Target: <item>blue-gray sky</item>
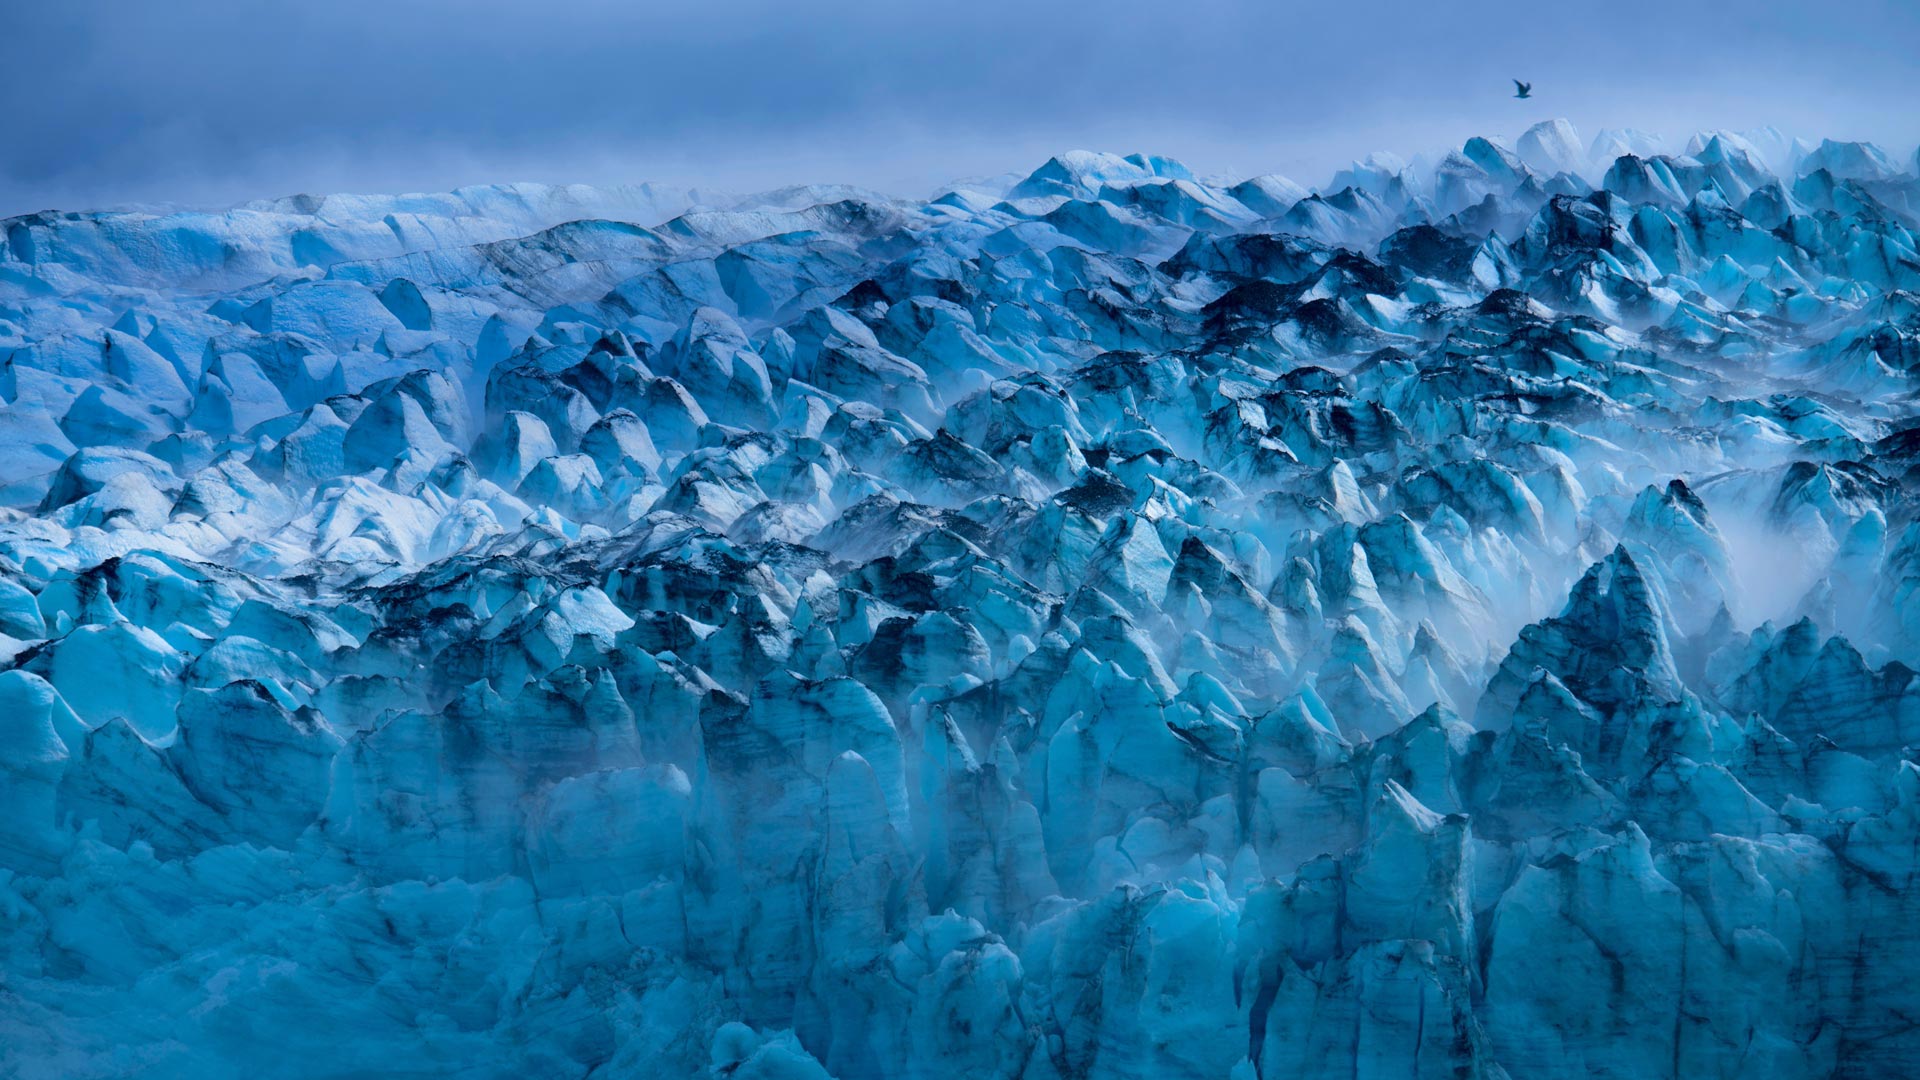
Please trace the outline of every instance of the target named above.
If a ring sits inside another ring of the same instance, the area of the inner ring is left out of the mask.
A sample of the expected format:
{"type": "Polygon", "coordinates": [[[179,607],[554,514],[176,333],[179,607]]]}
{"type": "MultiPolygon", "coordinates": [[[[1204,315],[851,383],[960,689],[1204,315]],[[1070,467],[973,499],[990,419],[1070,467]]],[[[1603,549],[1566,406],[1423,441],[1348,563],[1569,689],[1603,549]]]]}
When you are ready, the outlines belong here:
{"type": "Polygon", "coordinates": [[[1589,138],[1600,127],[1642,127],[1681,143],[1694,129],[1772,124],[1793,135],[1878,139],[1904,159],[1920,136],[1920,5],[1909,0],[1713,3],[1673,0],[1508,3],[1329,0],[1320,3],[1135,0],[1066,4],[1019,0],[953,3],[696,0],[671,5],[607,0],[315,0],[0,0],[0,214],[138,202],[217,204],[300,191],[435,190],[482,181],[672,182],[745,189],[801,182],[854,182],[914,195],[954,177],[1032,168],[1054,151],[1075,148],[1171,153],[1203,172],[1285,172],[1308,184],[1375,148],[1411,154],[1454,145],[1473,133],[1515,136],[1533,121],[1565,115],[1589,138]],[[1514,101],[1509,77],[1533,81],[1536,100],[1514,101]]]}

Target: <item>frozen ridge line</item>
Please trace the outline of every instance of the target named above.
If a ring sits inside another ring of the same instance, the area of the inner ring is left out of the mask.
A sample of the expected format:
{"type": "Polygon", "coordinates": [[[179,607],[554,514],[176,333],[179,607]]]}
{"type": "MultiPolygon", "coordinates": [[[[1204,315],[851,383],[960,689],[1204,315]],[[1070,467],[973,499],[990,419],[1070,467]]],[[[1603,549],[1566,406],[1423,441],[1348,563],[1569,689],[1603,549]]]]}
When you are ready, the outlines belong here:
{"type": "Polygon", "coordinates": [[[1166,158],[1068,153],[1017,181],[907,202],[839,188],[739,197],[649,189],[468,188],[450,195],[276,200],[218,213],[35,213],[0,231],[0,1075],[28,1077],[666,1076],[755,1078],[1884,1077],[1920,1061],[1920,685],[1920,406],[1920,163],[1865,145],[1710,132],[1676,148],[1627,130],[1585,141],[1562,121],[1410,163],[1376,154],[1313,192],[1279,176],[1211,184],[1166,158]]]}

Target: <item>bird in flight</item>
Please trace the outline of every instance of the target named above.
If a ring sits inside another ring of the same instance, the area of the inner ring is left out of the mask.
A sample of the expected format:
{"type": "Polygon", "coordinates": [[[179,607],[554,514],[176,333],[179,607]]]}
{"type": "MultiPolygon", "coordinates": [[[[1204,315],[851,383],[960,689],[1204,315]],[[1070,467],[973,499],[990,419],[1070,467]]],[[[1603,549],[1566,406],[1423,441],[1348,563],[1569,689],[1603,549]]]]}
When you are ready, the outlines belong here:
{"type": "Polygon", "coordinates": [[[1531,95],[1531,84],[1515,79],[1513,81],[1516,87],[1516,93],[1514,97],[1520,99],[1528,99],[1531,95]]]}

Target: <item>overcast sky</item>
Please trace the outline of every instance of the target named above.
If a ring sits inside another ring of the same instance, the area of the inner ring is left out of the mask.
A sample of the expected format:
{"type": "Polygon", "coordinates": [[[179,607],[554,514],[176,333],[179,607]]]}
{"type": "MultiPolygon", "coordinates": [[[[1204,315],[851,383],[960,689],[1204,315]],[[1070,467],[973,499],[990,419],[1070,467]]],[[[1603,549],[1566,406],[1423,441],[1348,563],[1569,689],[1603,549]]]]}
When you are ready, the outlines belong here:
{"type": "Polygon", "coordinates": [[[852,182],[917,196],[952,178],[1030,168],[1071,147],[1173,154],[1203,173],[1284,172],[1309,185],[1369,150],[1441,150],[1477,133],[1514,137],[1536,120],[1567,116],[1588,140],[1599,127],[1641,127],[1682,143],[1692,130],[1773,125],[1793,135],[1876,139],[1907,160],[1920,134],[1920,4],[1910,0],[1712,3],[1647,0],[1530,3],[1332,0],[1311,5],[1205,0],[886,2],[523,0],[0,0],[0,214],[142,202],[212,205],[293,192],[434,190],[488,181],[664,182],[744,189],[804,182],[852,182]],[[1534,101],[1512,99],[1511,76],[1535,83],[1534,101]]]}

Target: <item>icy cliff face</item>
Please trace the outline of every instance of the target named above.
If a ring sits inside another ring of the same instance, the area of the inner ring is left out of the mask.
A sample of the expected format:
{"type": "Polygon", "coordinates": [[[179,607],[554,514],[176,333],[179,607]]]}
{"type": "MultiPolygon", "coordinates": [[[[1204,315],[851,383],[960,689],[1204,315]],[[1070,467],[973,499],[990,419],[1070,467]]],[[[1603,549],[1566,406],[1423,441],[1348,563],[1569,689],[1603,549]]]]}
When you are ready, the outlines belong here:
{"type": "Polygon", "coordinates": [[[282,200],[220,214],[32,214],[0,230],[0,1073],[30,1077],[443,1075],[832,1077],[1879,1077],[1920,1057],[1920,596],[1919,177],[1878,147],[1708,132],[1671,155],[1637,131],[1582,142],[1560,122],[1413,166],[1374,156],[1315,193],[1277,176],[1216,187],[1163,158],[1065,154],[1003,191],[959,190],[921,204],[817,188],[718,202],[658,190],[474,189],[435,198],[282,200]]]}

